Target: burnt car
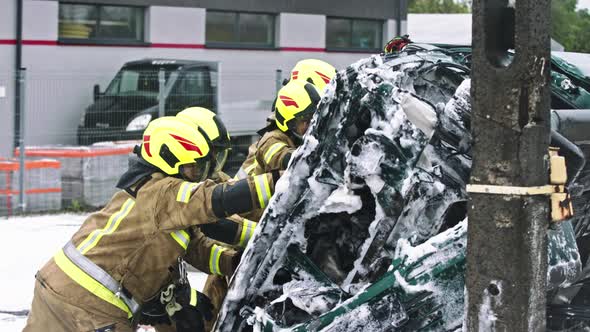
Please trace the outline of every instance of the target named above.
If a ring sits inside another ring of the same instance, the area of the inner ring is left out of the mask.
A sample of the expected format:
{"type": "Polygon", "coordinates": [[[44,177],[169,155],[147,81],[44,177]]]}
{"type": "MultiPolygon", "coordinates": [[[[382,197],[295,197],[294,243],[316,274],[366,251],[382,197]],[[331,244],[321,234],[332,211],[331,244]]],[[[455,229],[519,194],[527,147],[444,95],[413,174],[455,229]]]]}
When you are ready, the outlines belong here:
{"type": "MultiPolygon", "coordinates": [[[[287,171],[278,182],[276,192],[242,258],[216,323],[216,331],[407,331],[460,331],[463,323],[467,218],[466,213],[467,185],[471,166],[471,148],[470,49],[465,47],[443,47],[426,44],[410,44],[398,55],[375,55],[360,61],[339,72],[328,87],[303,144],[294,154],[287,171]]],[[[590,272],[588,261],[590,227],[590,171],[585,161],[590,154],[590,113],[581,109],[590,108],[590,80],[578,67],[557,56],[552,59],[551,85],[552,91],[552,110],[552,144],[559,147],[568,167],[568,187],[574,204],[575,216],[548,229],[549,268],[547,277],[548,327],[555,330],[582,328],[590,318],[586,285],[590,272]]]]}

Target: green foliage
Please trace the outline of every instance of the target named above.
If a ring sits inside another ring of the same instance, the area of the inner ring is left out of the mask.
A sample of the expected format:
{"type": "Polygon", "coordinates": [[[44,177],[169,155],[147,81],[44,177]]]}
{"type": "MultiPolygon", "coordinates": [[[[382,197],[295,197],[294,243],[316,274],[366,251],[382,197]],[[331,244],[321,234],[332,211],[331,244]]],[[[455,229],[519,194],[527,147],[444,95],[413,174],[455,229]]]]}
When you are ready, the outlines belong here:
{"type": "Polygon", "coordinates": [[[470,7],[467,3],[454,0],[409,0],[408,9],[409,13],[470,13],[470,7]]]}
{"type": "Polygon", "coordinates": [[[566,51],[577,52],[590,53],[590,15],[587,10],[576,11],[577,0],[552,0],[552,30],[551,34],[554,39],[564,46],[566,51]]]}
{"type": "Polygon", "coordinates": [[[74,201],[73,199],[68,207],[66,207],[66,211],[75,212],[82,212],[88,209],[78,200],[74,199],[74,201]]]}

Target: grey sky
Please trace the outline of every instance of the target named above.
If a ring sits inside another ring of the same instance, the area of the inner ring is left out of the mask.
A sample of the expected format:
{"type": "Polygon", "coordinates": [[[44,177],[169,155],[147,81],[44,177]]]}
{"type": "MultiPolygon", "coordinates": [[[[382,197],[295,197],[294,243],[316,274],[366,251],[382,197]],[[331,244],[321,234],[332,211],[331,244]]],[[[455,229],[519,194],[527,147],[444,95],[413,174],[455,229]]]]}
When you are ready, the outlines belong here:
{"type": "Polygon", "coordinates": [[[578,0],[578,4],[577,8],[580,9],[590,9],[590,0],[578,0]]]}

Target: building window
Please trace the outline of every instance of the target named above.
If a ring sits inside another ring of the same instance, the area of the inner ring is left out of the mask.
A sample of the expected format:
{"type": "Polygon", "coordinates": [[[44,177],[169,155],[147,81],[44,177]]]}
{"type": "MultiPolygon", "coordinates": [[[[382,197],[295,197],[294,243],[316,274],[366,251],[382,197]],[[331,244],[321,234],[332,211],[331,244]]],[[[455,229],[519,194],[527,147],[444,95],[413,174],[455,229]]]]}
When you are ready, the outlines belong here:
{"type": "Polygon", "coordinates": [[[75,42],[120,43],[142,43],[144,40],[144,8],[140,7],[95,5],[60,3],[59,8],[59,39],[62,41],[75,42]]]}
{"type": "Polygon", "coordinates": [[[328,17],[326,24],[326,45],[327,49],[344,50],[377,50],[381,49],[382,43],[382,36],[383,22],[378,20],[355,19],[343,18],[332,18],[328,17]]]}
{"type": "Polygon", "coordinates": [[[206,42],[207,46],[220,47],[240,47],[269,48],[274,47],[274,37],[275,15],[265,14],[221,11],[210,11],[208,10],[206,14],[206,42]]]}

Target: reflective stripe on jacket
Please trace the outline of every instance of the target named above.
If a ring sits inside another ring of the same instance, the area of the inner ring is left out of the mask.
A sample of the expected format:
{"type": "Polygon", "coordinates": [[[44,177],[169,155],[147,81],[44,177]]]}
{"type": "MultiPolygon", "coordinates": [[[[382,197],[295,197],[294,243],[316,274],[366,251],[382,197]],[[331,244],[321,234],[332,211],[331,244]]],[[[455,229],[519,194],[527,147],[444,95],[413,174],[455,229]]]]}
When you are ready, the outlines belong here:
{"type": "Polygon", "coordinates": [[[256,146],[255,159],[258,165],[255,169],[253,173],[249,173],[249,175],[257,175],[269,172],[273,170],[284,170],[285,163],[283,159],[291,154],[297,147],[291,138],[285,133],[278,129],[275,129],[264,134],[261,139],[257,142],[256,146]]]}

